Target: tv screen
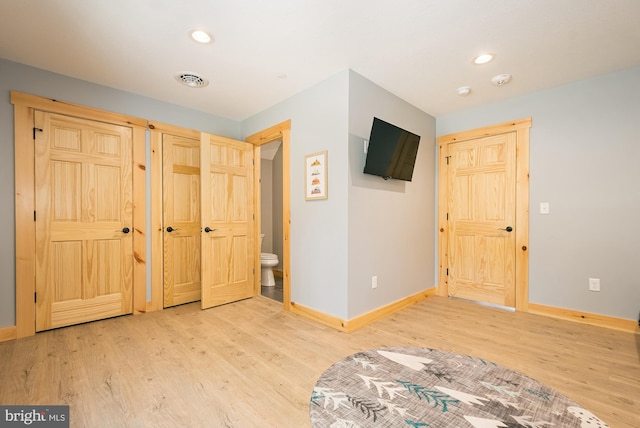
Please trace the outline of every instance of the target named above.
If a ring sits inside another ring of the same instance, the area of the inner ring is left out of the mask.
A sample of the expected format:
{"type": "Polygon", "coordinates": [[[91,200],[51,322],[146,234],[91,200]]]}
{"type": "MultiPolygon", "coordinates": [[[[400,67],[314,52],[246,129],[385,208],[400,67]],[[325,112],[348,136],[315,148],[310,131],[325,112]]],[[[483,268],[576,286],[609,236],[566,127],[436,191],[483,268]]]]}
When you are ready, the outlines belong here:
{"type": "Polygon", "coordinates": [[[411,181],[417,154],[420,136],[405,130],[375,117],[374,118],[370,136],[365,165],[363,173],[380,176],[386,179],[390,178],[407,181],[411,181]]]}

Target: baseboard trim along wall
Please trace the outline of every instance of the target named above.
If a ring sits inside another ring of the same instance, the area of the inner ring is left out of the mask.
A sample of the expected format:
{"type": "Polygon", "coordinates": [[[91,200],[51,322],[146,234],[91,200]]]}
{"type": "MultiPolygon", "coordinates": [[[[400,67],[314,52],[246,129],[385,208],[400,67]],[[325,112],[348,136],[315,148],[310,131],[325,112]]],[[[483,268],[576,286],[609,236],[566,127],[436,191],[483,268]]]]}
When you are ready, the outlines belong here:
{"type": "Polygon", "coordinates": [[[17,338],[17,330],[16,326],[12,326],[8,327],[0,328],[0,342],[11,340],[13,340],[17,338]]]}
{"type": "MultiPolygon", "coordinates": [[[[346,333],[350,333],[389,315],[436,295],[436,287],[427,289],[416,294],[348,320],[341,319],[301,305],[291,302],[291,312],[346,333]]],[[[528,312],[534,314],[566,320],[633,333],[640,334],[640,328],[637,321],[618,318],[531,303],[529,303],[528,312]]],[[[17,339],[17,326],[0,327],[0,342],[17,339]]]]}
{"type": "Polygon", "coordinates": [[[567,309],[554,307],[531,303],[529,303],[528,308],[529,313],[551,317],[566,320],[602,327],[614,329],[633,333],[640,334],[640,329],[637,321],[589,313],[567,309]]]}
{"type": "Polygon", "coordinates": [[[347,320],[332,316],[304,306],[291,302],[291,312],[295,313],[341,331],[348,333],[352,332],[369,324],[375,321],[426,299],[431,296],[436,296],[436,288],[434,287],[420,292],[416,294],[376,309],[372,311],[351,319],[347,320]]]}

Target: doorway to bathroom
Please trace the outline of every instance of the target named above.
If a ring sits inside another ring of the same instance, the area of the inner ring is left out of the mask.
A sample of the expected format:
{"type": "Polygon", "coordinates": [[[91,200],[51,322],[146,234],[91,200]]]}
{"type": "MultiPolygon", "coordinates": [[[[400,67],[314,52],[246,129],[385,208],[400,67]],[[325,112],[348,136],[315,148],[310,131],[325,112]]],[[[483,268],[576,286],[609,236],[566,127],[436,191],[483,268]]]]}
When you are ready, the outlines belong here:
{"type": "Polygon", "coordinates": [[[261,245],[260,249],[261,255],[261,295],[283,303],[283,274],[281,262],[283,258],[283,235],[282,224],[283,214],[282,210],[283,190],[283,170],[282,163],[283,159],[282,140],[277,140],[260,146],[260,223],[261,245]],[[273,274],[273,279],[269,280],[273,274]]]}
{"type": "MultiPolygon", "coordinates": [[[[281,210],[282,216],[278,223],[281,227],[281,236],[275,238],[275,247],[278,248],[278,243],[281,243],[281,257],[278,256],[279,262],[275,269],[278,275],[281,271],[282,291],[282,301],[284,310],[291,310],[291,292],[290,269],[291,264],[290,251],[290,148],[291,120],[285,121],[246,137],[245,141],[253,144],[255,148],[254,157],[256,164],[254,169],[256,180],[261,176],[262,162],[262,148],[273,142],[280,142],[281,164],[275,168],[281,175],[279,186],[281,190],[281,199],[275,203],[281,210]]],[[[256,183],[256,223],[259,227],[262,223],[261,216],[262,210],[261,183],[256,183]]],[[[256,294],[261,287],[260,280],[261,276],[256,275],[256,294]]],[[[272,249],[274,246],[274,239],[272,236],[271,241],[272,249]]],[[[261,268],[261,263],[257,262],[257,268],[261,268]]],[[[259,240],[262,231],[256,236],[259,240]]],[[[261,252],[260,248],[256,248],[257,253],[261,252]]],[[[275,293],[275,288],[271,291],[275,293]]]]}

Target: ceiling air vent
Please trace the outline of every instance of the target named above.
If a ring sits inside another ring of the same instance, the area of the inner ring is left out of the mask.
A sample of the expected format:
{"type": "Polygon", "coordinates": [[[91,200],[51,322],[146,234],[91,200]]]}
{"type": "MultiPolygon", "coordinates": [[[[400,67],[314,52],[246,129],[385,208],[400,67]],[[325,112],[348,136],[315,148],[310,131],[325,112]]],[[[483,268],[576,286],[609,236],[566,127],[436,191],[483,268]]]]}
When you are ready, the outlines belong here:
{"type": "Polygon", "coordinates": [[[209,83],[209,81],[195,73],[189,72],[182,72],[175,75],[176,80],[186,86],[194,88],[201,88],[206,87],[209,83]]]}

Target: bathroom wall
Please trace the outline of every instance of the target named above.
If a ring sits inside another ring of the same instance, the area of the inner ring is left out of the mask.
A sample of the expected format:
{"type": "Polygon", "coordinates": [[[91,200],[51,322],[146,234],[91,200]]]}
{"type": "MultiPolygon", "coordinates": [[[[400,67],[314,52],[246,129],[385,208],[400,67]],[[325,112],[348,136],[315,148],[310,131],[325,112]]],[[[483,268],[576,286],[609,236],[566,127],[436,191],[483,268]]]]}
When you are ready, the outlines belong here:
{"type": "Polygon", "coordinates": [[[640,282],[636,270],[640,263],[640,223],[637,219],[640,212],[640,142],[638,126],[640,115],[640,67],[626,70],[530,94],[490,105],[437,118],[437,135],[443,135],[526,117],[532,117],[530,153],[530,230],[529,253],[529,301],[534,303],[633,320],[637,320],[640,309],[640,282]],[[588,291],[588,278],[600,278],[601,292],[588,291]],[[549,202],[549,215],[540,215],[539,207],[540,202],[549,202]]]}
{"type": "Polygon", "coordinates": [[[265,236],[263,240],[262,252],[266,252],[276,254],[280,263],[275,269],[282,269],[283,241],[283,217],[282,213],[283,197],[282,145],[280,141],[275,141],[262,146],[261,161],[261,229],[265,236]]]}
{"type": "Polygon", "coordinates": [[[273,160],[263,158],[260,160],[261,170],[260,194],[261,216],[261,234],[265,235],[262,239],[261,252],[272,253],[273,247],[273,175],[273,160]]]}
{"type": "Polygon", "coordinates": [[[272,191],[273,199],[272,209],[273,225],[273,243],[272,252],[277,255],[280,263],[275,269],[282,269],[283,251],[283,179],[283,161],[282,146],[281,143],[273,159],[272,168],[272,181],[273,187],[272,191]]]}

